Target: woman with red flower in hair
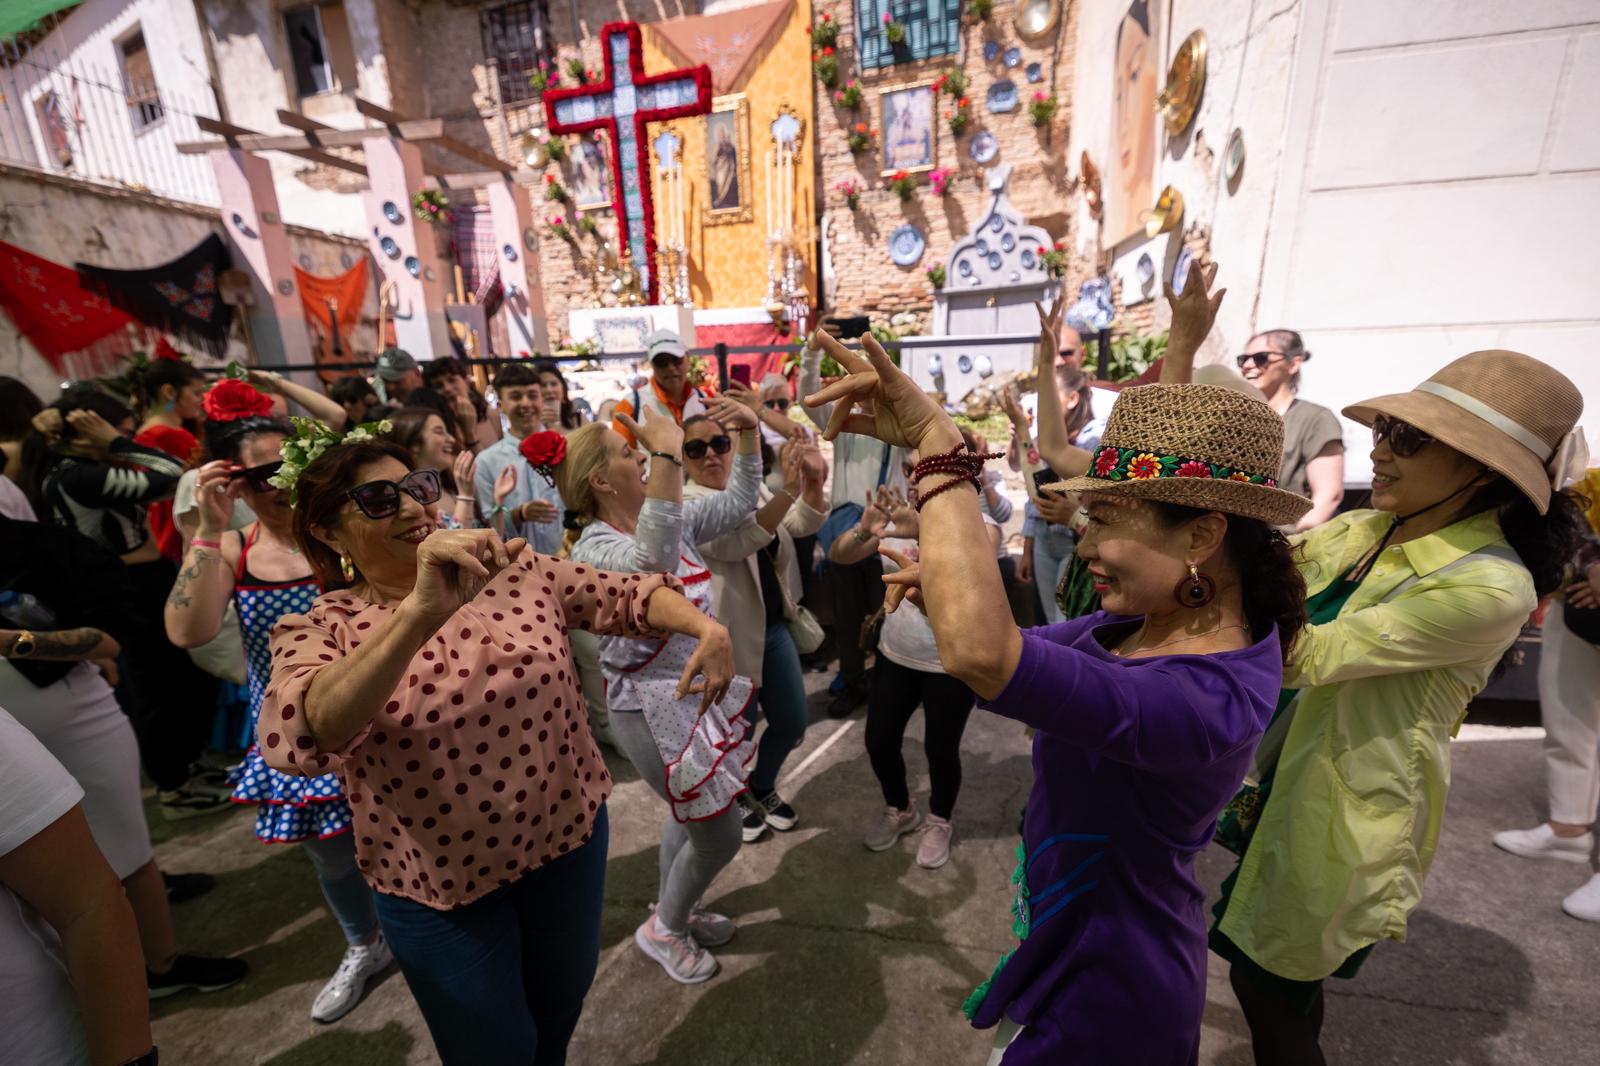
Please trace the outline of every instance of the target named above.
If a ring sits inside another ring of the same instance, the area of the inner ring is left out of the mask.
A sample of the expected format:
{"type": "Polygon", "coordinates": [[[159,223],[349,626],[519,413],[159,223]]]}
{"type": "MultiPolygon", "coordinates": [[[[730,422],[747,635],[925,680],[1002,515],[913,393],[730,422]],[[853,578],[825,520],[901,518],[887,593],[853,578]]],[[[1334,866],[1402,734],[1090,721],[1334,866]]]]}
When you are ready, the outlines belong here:
{"type": "MultiPolygon", "coordinates": [[[[206,380],[201,371],[182,359],[177,351],[163,338],[158,342],[155,359],[129,372],[132,396],[141,410],[142,422],[134,438],[134,443],[161,450],[186,465],[193,457],[199,443],[194,432],[201,419],[206,380]]],[[[182,556],[182,536],[174,524],[172,499],[166,499],[150,504],[147,518],[159,552],[174,563],[182,556]]]]}
{"type": "MultiPolygon", "coordinates": [[[[198,525],[165,608],[166,634],[180,647],[195,648],[217,637],[230,603],[235,607],[245,650],[250,703],[248,736],[253,736],[271,672],[270,631],[284,615],[307,613],[322,589],[293,537],[293,510],[286,492],[270,484],[282,464],[282,446],[292,427],[270,416],[272,399],[243,380],[224,379],[205,395],[207,452],[213,458],[198,469],[198,525]],[[229,528],[238,508],[254,516],[241,527],[229,528]]],[[[381,935],[374,900],[356,861],[350,809],[335,773],[311,777],[283,774],[269,768],[254,744],[229,777],[233,802],[257,807],[255,834],[263,843],[299,843],[315,869],[325,897],[348,942],[344,960],[312,1004],[312,1019],[327,1023],[356,1007],[369,978],[388,966],[393,958],[381,935]]]]}

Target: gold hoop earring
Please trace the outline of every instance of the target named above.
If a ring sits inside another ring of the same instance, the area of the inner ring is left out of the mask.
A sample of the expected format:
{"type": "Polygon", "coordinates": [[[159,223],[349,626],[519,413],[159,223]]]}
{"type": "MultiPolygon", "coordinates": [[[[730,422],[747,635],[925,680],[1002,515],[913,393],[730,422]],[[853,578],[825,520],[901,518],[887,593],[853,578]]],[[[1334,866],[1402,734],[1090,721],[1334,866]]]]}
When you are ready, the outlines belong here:
{"type": "Polygon", "coordinates": [[[345,581],[353,581],[355,577],[355,570],[351,558],[346,554],[340,554],[340,563],[341,575],[345,581]]]}

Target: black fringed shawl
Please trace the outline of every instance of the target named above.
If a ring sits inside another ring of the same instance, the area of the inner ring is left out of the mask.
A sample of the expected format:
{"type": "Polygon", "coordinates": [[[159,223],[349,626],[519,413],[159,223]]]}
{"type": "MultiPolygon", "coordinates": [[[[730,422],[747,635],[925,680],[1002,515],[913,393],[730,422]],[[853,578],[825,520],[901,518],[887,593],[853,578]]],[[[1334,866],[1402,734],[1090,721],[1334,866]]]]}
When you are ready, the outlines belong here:
{"type": "Polygon", "coordinates": [[[82,287],[105,297],[109,302],[149,326],[175,336],[220,358],[225,353],[234,309],[220,299],[219,282],[221,274],[232,266],[228,246],[220,236],[212,234],[184,255],[168,263],[142,270],[123,270],[75,262],[82,287]]]}

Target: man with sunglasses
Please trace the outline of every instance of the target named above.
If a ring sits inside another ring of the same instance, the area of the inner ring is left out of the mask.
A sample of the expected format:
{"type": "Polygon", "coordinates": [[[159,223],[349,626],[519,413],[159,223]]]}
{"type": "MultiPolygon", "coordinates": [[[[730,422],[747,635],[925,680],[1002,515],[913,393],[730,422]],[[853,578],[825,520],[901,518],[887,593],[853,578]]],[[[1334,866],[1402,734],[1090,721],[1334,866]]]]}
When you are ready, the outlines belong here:
{"type": "Polygon", "coordinates": [[[618,403],[613,416],[612,428],[632,447],[636,444],[635,438],[619,416],[626,415],[642,423],[645,411],[672,418],[680,427],[686,418],[706,412],[706,407],[698,391],[689,383],[686,348],[676,332],[664,329],[653,332],[647,339],[647,350],[652,370],[649,390],[635,389],[629,396],[618,403]]]}
{"type": "Polygon", "coordinates": [[[562,530],[561,521],[562,507],[558,492],[542,477],[536,475],[519,454],[521,439],[546,428],[541,419],[540,374],[531,362],[512,362],[503,366],[492,381],[500,411],[505,415],[509,432],[477,454],[473,488],[481,512],[487,517],[495,511],[495,484],[503,469],[510,465],[516,472],[516,487],[502,502],[507,511],[506,538],[525,537],[538,553],[556,555],[561,548],[562,530]]]}
{"type": "Polygon", "coordinates": [[[1344,494],[1344,456],[1343,427],[1331,410],[1298,398],[1301,368],[1311,355],[1298,332],[1286,329],[1272,329],[1254,336],[1235,362],[1242,376],[1261,391],[1269,404],[1285,421],[1283,458],[1278,477],[1279,485],[1288,491],[1313,499],[1313,507],[1291,531],[1309,530],[1331,519],[1338,509],[1344,494]]]}

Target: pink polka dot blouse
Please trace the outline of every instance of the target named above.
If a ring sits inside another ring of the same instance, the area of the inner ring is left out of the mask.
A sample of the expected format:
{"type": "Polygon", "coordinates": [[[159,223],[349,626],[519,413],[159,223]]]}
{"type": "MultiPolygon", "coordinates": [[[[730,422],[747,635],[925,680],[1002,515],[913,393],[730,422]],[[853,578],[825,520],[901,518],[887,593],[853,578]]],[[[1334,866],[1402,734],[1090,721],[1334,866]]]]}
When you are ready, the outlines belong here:
{"type": "Polygon", "coordinates": [[[344,590],[319,596],[307,615],[287,615],[272,632],[272,678],[257,725],[260,748],[269,766],[291,774],[339,773],[352,812],[358,863],[373,888],[442,910],[463,906],[588,841],[596,814],[612,783],[591,733],[566,633],[572,627],[601,634],[649,637],[646,602],[659,587],[682,588],[671,575],[615,574],[529,552],[498,575],[431,637],[411,661],[405,680],[368,724],[339,751],[320,750],[302,712],[306,693],[319,671],[354,649],[388,619],[395,607],[371,604],[344,590]]]}

